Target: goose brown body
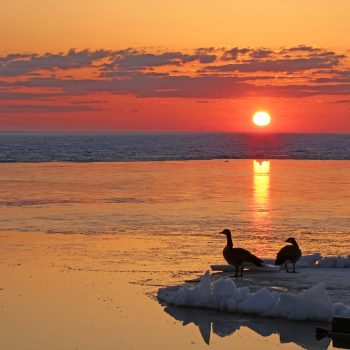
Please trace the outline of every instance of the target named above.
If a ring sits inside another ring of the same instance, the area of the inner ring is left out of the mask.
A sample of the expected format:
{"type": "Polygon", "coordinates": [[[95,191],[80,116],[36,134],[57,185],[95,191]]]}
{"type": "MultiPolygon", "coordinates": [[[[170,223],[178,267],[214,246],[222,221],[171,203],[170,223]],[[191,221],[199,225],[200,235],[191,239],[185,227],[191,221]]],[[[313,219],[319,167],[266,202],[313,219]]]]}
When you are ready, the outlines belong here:
{"type": "Polygon", "coordinates": [[[262,266],[263,261],[256,256],[251,253],[247,250],[242,248],[233,248],[232,237],[230,230],[226,229],[219,233],[226,235],[227,239],[227,244],[223,250],[223,255],[226,261],[231,265],[235,266],[236,270],[235,271],[235,277],[238,277],[238,271],[241,267],[241,272],[240,276],[243,276],[244,263],[250,262],[258,266],[262,266]]]}
{"type": "Polygon", "coordinates": [[[291,237],[286,240],[287,243],[292,243],[289,245],[287,245],[280,249],[280,250],[277,254],[276,258],[275,265],[282,265],[284,262],[286,269],[286,271],[289,272],[287,263],[292,263],[293,265],[293,271],[295,274],[295,265],[302,255],[302,253],[295,239],[291,237]]]}

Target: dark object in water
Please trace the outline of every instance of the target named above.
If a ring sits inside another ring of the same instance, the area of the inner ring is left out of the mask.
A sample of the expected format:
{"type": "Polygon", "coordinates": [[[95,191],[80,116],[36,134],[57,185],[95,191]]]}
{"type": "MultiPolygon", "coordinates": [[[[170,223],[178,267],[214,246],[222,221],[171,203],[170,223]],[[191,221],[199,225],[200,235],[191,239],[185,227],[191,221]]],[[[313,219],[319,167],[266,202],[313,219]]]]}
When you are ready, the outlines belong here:
{"type": "Polygon", "coordinates": [[[227,243],[223,251],[223,255],[226,261],[231,265],[235,266],[235,277],[243,277],[244,263],[250,262],[258,266],[262,266],[263,261],[256,256],[251,253],[247,250],[242,248],[233,248],[233,244],[232,240],[231,231],[228,229],[224,229],[220,234],[226,235],[227,239],[227,243]],[[241,268],[241,272],[239,276],[238,274],[239,268],[241,268]]]}
{"type": "Polygon", "coordinates": [[[276,258],[275,265],[281,265],[284,263],[286,268],[286,272],[289,272],[287,263],[289,262],[293,264],[293,271],[291,272],[295,273],[295,264],[300,258],[302,254],[302,253],[296,241],[293,237],[290,237],[284,242],[291,243],[291,245],[287,245],[280,249],[280,250],[277,254],[276,258]]]}
{"type": "Polygon", "coordinates": [[[340,333],[344,333],[349,335],[350,337],[350,318],[338,317],[334,317],[332,321],[332,332],[340,333]]]}
{"type": "Polygon", "coordinates": [[[336,348],[350,349],[350,318],[334,317],[332,321],[332,329],[331,331],[321,328],[316,328],[316,339],[320,340],[327,336],[332,338],[333,346],[336,348]]]}

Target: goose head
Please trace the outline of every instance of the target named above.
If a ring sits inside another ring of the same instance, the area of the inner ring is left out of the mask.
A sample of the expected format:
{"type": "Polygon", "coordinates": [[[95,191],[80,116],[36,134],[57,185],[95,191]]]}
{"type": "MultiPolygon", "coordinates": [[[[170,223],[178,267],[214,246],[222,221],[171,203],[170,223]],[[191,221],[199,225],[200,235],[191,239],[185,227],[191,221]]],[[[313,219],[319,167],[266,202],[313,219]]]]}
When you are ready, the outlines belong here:
{"type": "Polygon", "coordinates": [[[225,236],[231,235],[231,231],[229,229],[225,229],[218,234],[220,234],[227,235],[225,236]]]}
{"type": "Polygon", "coordinates": [[[285,242],[293,244],[296,244],[297,243],[295,239],[293,237],[289,237],[291,238],[288,238],[285,242]]]}

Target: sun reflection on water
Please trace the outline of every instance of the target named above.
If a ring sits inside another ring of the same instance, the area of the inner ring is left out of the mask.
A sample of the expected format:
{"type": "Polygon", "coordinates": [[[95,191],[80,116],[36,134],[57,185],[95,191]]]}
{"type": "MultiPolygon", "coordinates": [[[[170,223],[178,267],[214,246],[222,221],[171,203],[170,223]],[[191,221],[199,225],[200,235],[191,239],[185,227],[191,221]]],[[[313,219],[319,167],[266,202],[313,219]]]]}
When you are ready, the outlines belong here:
{"type": "Polygon", "coordinates": [[[254,205],[256,216],[261,218],[267,216],[269,212],[269,202],[270,180],[270,161],[264,160],[266,161],[260,161],[254,160],[253,164],[254,168],[254,173],[253,177],[254,185],[254,205]]]}
{"type": "Polygon", "coordinates": [[[252,229],[254,233],[255,239],[254,249],[256,254],[262,256],[266,253],[263,247],[262,240],[268,239],[270,236],[271,225],[270,210],[270,161],[261,161],[253,160],[253,185],[252,208],[252,229]]]}

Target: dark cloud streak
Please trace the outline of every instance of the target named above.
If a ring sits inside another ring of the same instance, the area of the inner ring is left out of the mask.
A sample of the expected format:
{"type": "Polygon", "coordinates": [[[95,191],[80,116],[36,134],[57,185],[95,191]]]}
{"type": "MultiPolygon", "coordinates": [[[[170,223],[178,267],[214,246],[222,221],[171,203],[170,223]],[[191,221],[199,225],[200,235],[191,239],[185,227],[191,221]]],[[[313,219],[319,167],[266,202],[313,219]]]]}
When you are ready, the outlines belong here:
{"type": "Polygon", "coordinates": [[[284,59],[267,60],[253,59],[240,63],[215,66],[206,66],[206,71],[219,72],[288,72],[290,73],[297,72],[315,69],[332,68],[338,65],[341,57],[336,55],[332,56],[320,57],[296,58],[284,59]]]}
{"type": "Polygon", "coordinates": [[[0,114],[26,113],[57,113],[74,112],[78,112],[99,111],[104,110],[100,107],[93,106],[87,105],[72,105],[74,106],[66,105],[43,105],[23,104],[19,105],[15,104],[0,104],[0,114]]]}
{"type": "Polygon", "coordinates": [[[79,80],[75,80],[48,78],[38,78],[20,83],[22,87],[35,87],[48,88],[53,87],[61,89],[65,95],[78,96],[97,93],[124,94],[129,94],[138,97],[157,97],[161,98],[168,97],[199,98],[237,98],[247,96],[261,96],[292,97],[303,97],[319,95],[345,95],[350,94],[350,84],[307,85],[305,84],[295,85],[274,85],[270,84],[260,85],[256,85],[245,81],[238,77],[204,76],[195,77],[181,76],[171,76],[162,78],[150,77],[139,75],[128,79],[92,80],[94,79],[79,80]]]}

